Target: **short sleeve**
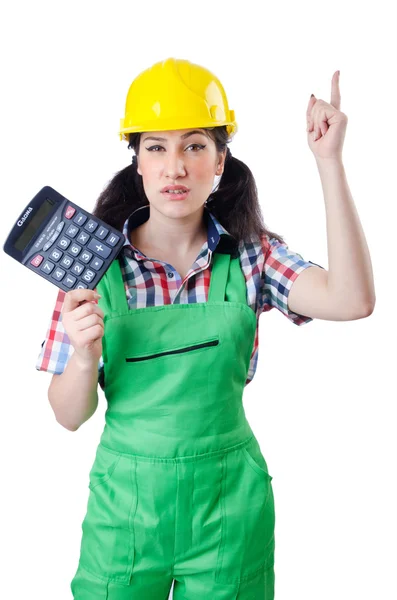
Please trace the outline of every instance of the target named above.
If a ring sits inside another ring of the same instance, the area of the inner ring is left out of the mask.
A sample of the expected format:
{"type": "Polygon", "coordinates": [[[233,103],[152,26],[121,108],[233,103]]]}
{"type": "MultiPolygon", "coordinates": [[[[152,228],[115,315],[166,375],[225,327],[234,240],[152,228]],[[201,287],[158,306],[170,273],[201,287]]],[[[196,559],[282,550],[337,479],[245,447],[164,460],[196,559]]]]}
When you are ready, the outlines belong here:
{"type": "Polygon", "coordinates": [[[262,245],[265,257],[262,275],[262,295],[261,299],[263,312],[276,308],[291,321],[298,326],[310,322],[313,318],[295,313],[288,308],[288,296],[293,283],[300,273],[305,269],[313,266],[317,266],[324,269],[322,266],[311,261],[307,261],[298,253],[290,249],[286,243],[280,241],[276,238],[269,238],[265,235],[262,239],[262,245]]]}
{"type": "MultiPolygon", "coordinates": [[[[47,329],[46,337],[42,343],[41,348],[36,363],[36,370],[43,371],[54,374],[59,374],[63,373],[69,360],[73,353],[74,349],[64,328],[62,322],[62,316],[61,312],[65,296],[64,290],[59,290],[52,316],[47,329]]],[[[98,363],[98,380],[102,388],[104,387],[103,370],[103,361],[101,357],[98,363]]]]}

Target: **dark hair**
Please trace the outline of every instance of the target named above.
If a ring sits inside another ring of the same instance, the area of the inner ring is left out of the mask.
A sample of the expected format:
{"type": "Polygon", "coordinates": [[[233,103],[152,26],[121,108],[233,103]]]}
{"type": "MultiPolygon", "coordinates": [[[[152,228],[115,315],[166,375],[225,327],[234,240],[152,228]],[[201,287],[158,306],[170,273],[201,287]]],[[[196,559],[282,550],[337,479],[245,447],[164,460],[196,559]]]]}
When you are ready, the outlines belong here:
{"type": "MultiPolygon", "coordinates": [[[[232,156],[226,142],[230,142],[225,125],[212,128],[205,128],[209,136],[215,143],[218,153],[227,152],[224,168],[219,184],[207,199],[207,208],[219,221],[226,230],[239,241],[244,240],[250,240],[252,235],[273,237],[284,243],[282,236],[268,230],[264,224],[255,181],[252,173],[246,164],[232,156]]],[[[117,172],[100,194],[92,212],[97,217],[121,231],[125,221],[132,212],[137,209],[150,203],[144,191],[142,176],[137,173],[137,160],[142,132],[129,134],[129,141],[128,148],[132,148],[135,153],[131,164],[117,172]]]]}

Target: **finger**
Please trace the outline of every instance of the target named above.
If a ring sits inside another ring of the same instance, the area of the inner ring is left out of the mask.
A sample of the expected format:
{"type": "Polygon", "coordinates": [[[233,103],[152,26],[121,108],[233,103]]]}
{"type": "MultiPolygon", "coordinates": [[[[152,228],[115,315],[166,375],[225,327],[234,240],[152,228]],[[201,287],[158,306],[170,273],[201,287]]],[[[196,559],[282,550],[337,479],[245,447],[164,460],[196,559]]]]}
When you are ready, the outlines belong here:
{"type": "Polygon", "coordinates": [[[318,111],[317,114],[312,118],[313,122],[312,130],[314,134],[313,140],[317,140],[320,136],[321,132],[321,121],[319,118],[318,111]]]}
{"type": "Polygon", "coordinates": [[[313,131],[314,125],[314,121],[315,107],[317,100],[317,99],[313,93],[309,102],[307,113],[306,112],[307,118],[307,130],[309,133],[313,131]]]}
{"type": "Polygon", "coordinates": [[[66,293],[64,303],[62,309],[62,314],[73,310],[80,305],[81,302],[86,301],[88,302],[96,300],[94,295],[96,290],[80,289],[76,289],[66,293]]]}
{"type": "Polygon", "coordinates": [[[328,125],[327,122],[323,121],[322,121],[320,125],[321,133],[324,136],[326,133],[328,129],[328,125]]]}
{"type": "Polygon", "coordinates": [[[331,105],[335,107],[338,110],[340,110],[341,98],[339,84],[339,71],[336,71],[333,76],[331,86],[331,105]]]}
{"type": "Polygon", "coordinates": [[[315,135],[313,138],[315,140],[325,135],[329,128],[328,125],[326,109],[324,108],[326,104],[319,102],[314,109],[311,119],[312,123],[312,127],[308,131],[314,131],[315,135]]]}
{"type": "Polygon", "coordinates": [[[95,325],[84,330],[79,333],[81,344],[84,348],[88,344],[90,344],[98,340],[103,337],[104,331],[100,325],[95,325]]]}
{"type": "Polygon", "coordinates": [[[98,315],[92,314],[87,316],[76,324],[77,330],[78,331],[83,331],[92,327],[99,325],[102,329],[104,332],[104,324],[102,320],[98,319],[98,315]]]}
{"type": "Polygon", "coordinates": [[[314,127],[315,134],[316,134],[314,139],[318,139],[326,133],[328,126],[326,121],[320,120],[321,121],[317,121],[314,127]]]}
{"type": "Polygon", "coordinates": [[[104,314],[100,307],[96,304],[92,302],[85,302],[73,310],[73,318],[75,322],[85,319],[88,315],[96,314],[102,319],[104,318],[104,314]]]}
{"type": "Polygon", "coordinates": [[[312,110],[313,107],[316,102],[317,99],[316,98],[313,94],[310,98],[307,109],[306,113],[306,117],[307,119],[310,118],[312,110]]]}

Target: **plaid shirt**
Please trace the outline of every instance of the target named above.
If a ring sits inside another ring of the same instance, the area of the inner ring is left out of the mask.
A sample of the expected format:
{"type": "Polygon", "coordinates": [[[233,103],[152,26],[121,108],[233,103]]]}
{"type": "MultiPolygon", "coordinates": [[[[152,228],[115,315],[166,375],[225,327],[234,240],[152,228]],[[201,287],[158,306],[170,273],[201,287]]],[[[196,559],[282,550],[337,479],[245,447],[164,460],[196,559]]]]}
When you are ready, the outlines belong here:
{"type": "MultiPolygon", "coordinates": [[[[255,339],[246,384],[252,380],[256,370],[258,358],[258,321],[260,314],[276,308],[295,324],[300,325],[310,322],[312,318],[291,312],[287,306],[288,295],[294,281],[303,270],[314,265],[322,267],[310,261],[305,261],[300,254],[291,251],[285,243],[281,243],[275,238],[264,236],[259,240],[257,236],[249,241],[237,243],[206,206],[204,213],[208,233],[207,240],[183,281],[172,265],[143,255],[130,241],[131,230],[145,222],[149,218],[150,206],[145,206],[135,210],[124,223],[123,230],[125,241],[119,255],[128,304],[131,309],[157,305],[194,303],[207,301],[210,280],[211,256],[216,248],[225,250],[235,256],[239,256],[241,267],[246,281],[247,303],[255,312],[257,317],[257,325],[255,339]]],[[[64,291],[59,289],[54,310],[36,364],[36,369],[54,374],[62,374],[74,350],[63,327],[61,311],[65,295],[64,291]]],[[[103,391],[105,387],[102,355],[98,364],[98,381],[103,391]]]]}

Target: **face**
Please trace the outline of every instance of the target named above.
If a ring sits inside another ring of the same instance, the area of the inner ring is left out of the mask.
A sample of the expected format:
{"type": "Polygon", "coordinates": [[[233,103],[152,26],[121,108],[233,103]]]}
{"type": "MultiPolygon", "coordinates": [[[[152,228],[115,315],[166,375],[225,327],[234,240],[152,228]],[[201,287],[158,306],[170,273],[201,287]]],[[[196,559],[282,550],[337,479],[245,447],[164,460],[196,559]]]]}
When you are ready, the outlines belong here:
{"type": "Polygon", "coordinates": [[[171,217],[181,217],[186,216],[202,208],[212,191],[215,175],[222,175],[226,153],[219,154],[216,149],[215,143],[201,127],[196,129],[185,129],[143,133],[140,138],[139,153],[137,154],[138,172],[142,177],[145,193],[151,205],[165,215],[171,217]],[[188,187],[188,193],[180,196],[162,192],[164,187],[177,185],[188,187]]]}

